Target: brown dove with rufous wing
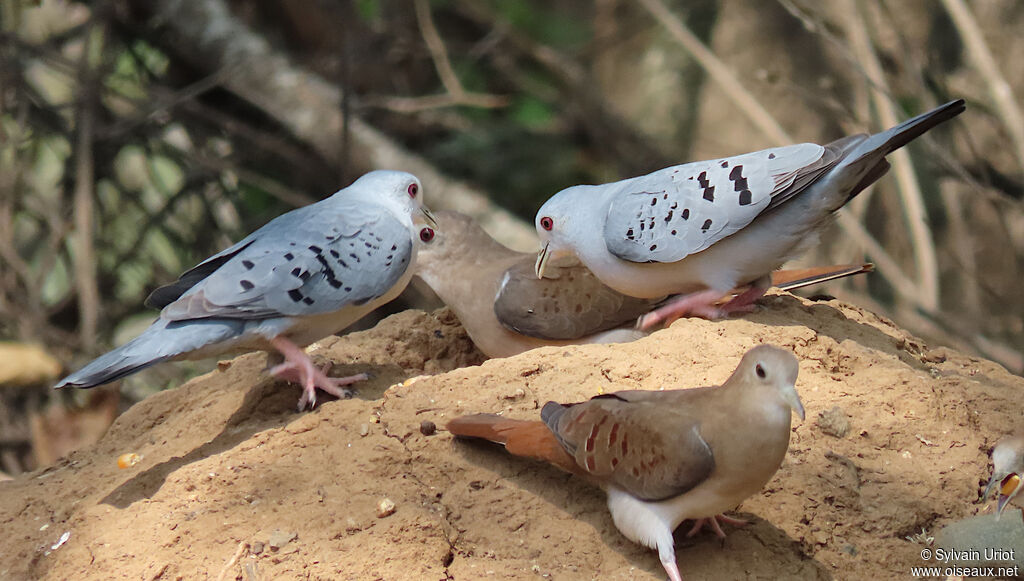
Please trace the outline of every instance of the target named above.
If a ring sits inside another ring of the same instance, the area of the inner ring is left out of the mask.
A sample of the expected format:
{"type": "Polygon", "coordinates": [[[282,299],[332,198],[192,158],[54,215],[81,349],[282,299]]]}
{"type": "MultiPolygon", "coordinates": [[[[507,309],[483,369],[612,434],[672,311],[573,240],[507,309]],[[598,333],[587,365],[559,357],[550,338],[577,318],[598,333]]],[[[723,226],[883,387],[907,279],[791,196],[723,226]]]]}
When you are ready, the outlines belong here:
{"type": "Polygon", "coordinates": [[[691,534],[708,522],[721,536],[720,515],[758,492],[777,471],[788,449],[792,411],[804,418],[804,409],[795,388],[799,365],[792,352],[764,344],[749,351],[729,379],[719,387],[649,391],[620,391],[575,404],[546,403],[541,412],[541,421],[514,420],[491,414],[478,414],[454,418],[446,428],[456,436],[484,439],[505,445],[510,454],[546,461],[601,486],[608,494],[608,506],[616,526],[628,539],[656,550],[670,580],[681,581],[674,550],[673,531],[684,519],[698,520],[691,534]]]}

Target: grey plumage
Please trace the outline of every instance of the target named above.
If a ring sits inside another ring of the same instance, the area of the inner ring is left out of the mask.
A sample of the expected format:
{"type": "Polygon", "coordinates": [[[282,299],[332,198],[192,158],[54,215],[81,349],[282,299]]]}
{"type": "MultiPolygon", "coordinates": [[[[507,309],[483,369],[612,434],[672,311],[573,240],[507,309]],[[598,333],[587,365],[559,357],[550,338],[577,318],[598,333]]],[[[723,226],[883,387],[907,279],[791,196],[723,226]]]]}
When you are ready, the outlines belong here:
{"type": "Polygon", "coordinates": [[[278,217],[233,246],[213,256],[183,274],[178,281],[155,290],[146,301],[148,305],[162,308],[159,319],[136,339],[100,357],[59,382],[57,386],[90,387],[118,379],[143,368],[167,360],[205,357],[242,350],[271,350],[274,341],[287,341],[303,346],[339,330],[401,293],[411,276],[419,232],[412,215],[422,210],[419,181],[405,172],[373,171],[329,198],[278,217]]]}
{"type": "Polygon", "coordinates": [[[645,299],[671,294],[685,294],[643,319],[642,328],[689,313],[713,318],[748,309],[767,286],[768,274],[815,243],[817,233],[831,221],[833,213],[890,169],[885,156],[932,128],[960,114],[965,108],[964,101],[957,99],[878,134],[849,136],[825,145],[803,144],[770,149],[737,156],[676,166],[611,184],[569,187],[549,199],[538,212],[535,225],[543,243],[535,271],[541,277],[550,258],[575,254],[603,283],[624,294],[645,299]],[[753,283],[753,290],[721,308],[713,304],[728,289],[753,283]]]}
{"type": "Polygon", "coordinates": [[[838,158],[833,151],[817,144],[805,143],[740,155],[720,160],[701,161],[663,169],[646,175],[608,185],[619,191],[609,194],[612,198],[603,228],[608,250],[619,258],[636,262],[673,262],[700,251],[745,227],[764,211],[791,196],[809,181],[834,165],[838,158]]]}

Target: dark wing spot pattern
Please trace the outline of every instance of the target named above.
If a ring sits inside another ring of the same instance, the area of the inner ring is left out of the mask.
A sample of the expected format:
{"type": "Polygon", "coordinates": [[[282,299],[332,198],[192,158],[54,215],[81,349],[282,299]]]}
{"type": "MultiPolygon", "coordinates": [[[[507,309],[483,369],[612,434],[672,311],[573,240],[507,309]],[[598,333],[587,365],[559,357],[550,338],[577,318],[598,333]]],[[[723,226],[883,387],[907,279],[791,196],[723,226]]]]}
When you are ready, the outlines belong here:
{"type": "Polygon", "coordinates": [[[675,262],[704,249],[747,225],[770,205],[778,188],[792,182],[806,162],[819,154],[820,146],[805,144],[677,166],[622,182],[618,193],[614,194],[605,219],[604,238],[608,251],[618,258],[634,262],[675,262]]]}
{"type": "Polygon", "coordinates": [[[733,168],[729,175],[729,180],[734,183],[734,191],[738,192],[738,202],[740,206],[746,206],[752,204],[752,194],[748,186],[748,180],[742,175],[743,165],[738,165],[733,168]]]}
{"type": "Polygon", "coordinates": [[[715,199],[714,198],[715,186],[710,185],[710,181],[708,179],[706,171],[702,171],[697,177],[698,183],[703,190],[702,198],[707,201],[713,203],[715,199]]]}

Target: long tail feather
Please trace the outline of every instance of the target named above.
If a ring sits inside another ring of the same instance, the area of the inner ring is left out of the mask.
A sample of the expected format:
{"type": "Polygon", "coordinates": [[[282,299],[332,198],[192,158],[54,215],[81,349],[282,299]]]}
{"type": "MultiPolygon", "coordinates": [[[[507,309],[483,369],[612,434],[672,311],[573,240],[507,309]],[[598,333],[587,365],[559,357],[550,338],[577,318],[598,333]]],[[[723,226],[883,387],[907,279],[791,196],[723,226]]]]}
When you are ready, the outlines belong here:
{"type": "Polygon", "coordinates": [[[772,286],[788,291],[864,273],[872,272],[875,264],[869,263],[864,264],[834,265],[801,269],[789,269],[772,272],[772,286]]]}
{"type": "Polygon", "coordinates": [[[546,461],[570,472],[578,471],[575,461],[561,446],[551,431],[543,422],[509,419],[492,414],[474,414],[455,418],[447,424],[448,431],[459,437],[482,439],[504,445],[507,451],[513,455],[546,461]]]}
{"type": "Polygon", "coordinates": [[[238,336],[244,323],[240,322],[216,320],[181,323],[169,322],[164,319],[158,319],[140,335],[122,346],[100,356],[56,384],[55,388],[71,387],[90,388],[117,380],[158,363],[174,359],[221,342],[226,342],[238,336]]]}

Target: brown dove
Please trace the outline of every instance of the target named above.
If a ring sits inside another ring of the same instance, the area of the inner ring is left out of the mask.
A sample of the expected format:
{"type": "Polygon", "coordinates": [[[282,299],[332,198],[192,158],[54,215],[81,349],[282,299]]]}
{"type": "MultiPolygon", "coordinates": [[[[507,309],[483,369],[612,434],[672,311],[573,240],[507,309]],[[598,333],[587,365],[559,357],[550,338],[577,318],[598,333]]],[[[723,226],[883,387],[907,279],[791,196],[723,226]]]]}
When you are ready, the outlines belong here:
{"type": "MultiPolygon", "coordinates": [[[[594,343],[627,342],[647,335],[633,327],[634,321],[657,306],[662,298],[640,299],[624,295],[605,285],[579,262],[549,266],[544,279],[538,279],[534,273],[534,255],[510,250],[495,240],[472,218],[458,212],[438,211],[435,217],[439,226],[435,235],[420,247],[416,266],[418,275],[455,313],[478,348],[489,357],[508,357],[540,346],[594,343]]],[[[784,291],[872,270],[871,264],[830,266],[773,273],[772,282],[784,291]]]]}
{"type": "Polygon", "coordinates": [[[982,499],[987,498],[992,490],[998,485],[997,514],[1001,515],[1007,504],[1012,503],[1024,508],[1024,495],[1019,495],[1023,488],[1021,479],[1024,479],[1024,431],[1003,438],[994,445],[991,455],[993,466],[992,475],[983,494],[982,499]]]}
{"type": "Polygon", "coordinates": [[[697,519],[692,535],[706,522],[722,537],[718,521],[723,511],[730,510],[760,490],[779,468],[789,445],[791,412],[804,418],[804,409],[795,388],[799,365],[792,352],[764,344],[747,352],[734,372],[722,386],[658,391],[623,391],[595,397],[586,402],[565,405],[549,401],[541,410],[541,421],[510,420],[490,413],[455,417],[446,427],[455,436],[480,438],[502,444],[514,455],[547,461],[564,470],[583,477],[605,489],[614,524],[629,540],[658,550],[660,560],[671,581],[681,581],[674,551],[673,530],[685,519],[697,519]]]}
{"type": "Polygon", "coordinates": [[[647,334],[632,328],[634,320],[657,305],[658,299],[638,299],[621,294],[604,285],[581,265],[551,268],[550,279],[537,280],[533,273],[533,255],[514,251],[502,245],[485,232],[471,217],[452,211],[439,211],[434,214],[439,227],[433,239],[421,246],[415,272],[455,313],[478,348],[489,357],[508,357],[540,346],[631,341],[647,334]],[[517,318],[518,309],[543,314],[542,320],[525,322],[529,317],[517,318]],[[519,307],[508,306],[514,300],[519,307]],[[628,323],[629,328],[616,328],[628,323]]]}

